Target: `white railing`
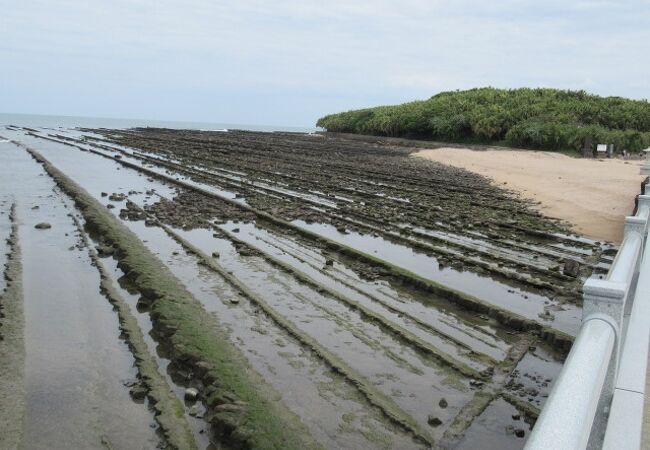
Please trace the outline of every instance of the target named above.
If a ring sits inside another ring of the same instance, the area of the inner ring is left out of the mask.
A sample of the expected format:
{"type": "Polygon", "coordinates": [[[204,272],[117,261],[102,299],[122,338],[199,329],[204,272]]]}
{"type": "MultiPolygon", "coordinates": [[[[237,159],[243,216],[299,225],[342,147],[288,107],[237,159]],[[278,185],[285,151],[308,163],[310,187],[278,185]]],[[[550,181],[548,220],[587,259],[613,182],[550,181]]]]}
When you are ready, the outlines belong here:
{"type": "Polygon", "coordinates": [[[525,446],[527,450],[619,449],[638,450],[641,444],[648,351],[650,343],[650,249],[647,238],[650,209],[650,195],[639,195],[636,214],[625,218],[624,239],[606,278],[587,280],[583,288],[583,317],[580,329],[562,370],[525,446]]]}

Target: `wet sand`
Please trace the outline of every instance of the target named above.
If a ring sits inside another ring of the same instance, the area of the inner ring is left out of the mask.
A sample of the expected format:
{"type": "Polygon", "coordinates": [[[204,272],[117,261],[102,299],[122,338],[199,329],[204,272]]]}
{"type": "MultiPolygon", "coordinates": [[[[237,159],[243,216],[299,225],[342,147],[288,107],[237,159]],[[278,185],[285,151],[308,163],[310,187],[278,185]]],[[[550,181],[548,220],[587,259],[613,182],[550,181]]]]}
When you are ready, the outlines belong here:
{"type": "Polygon", "coordinates": [[[618,242],[622,241],[624,217],[632,213],[634,196],[639,192],[639,185],[643,178],[639,174],[640,160],[626,161],[618,159],[599,160],[573,158],[559,153],[519,150],[490,150],[480,151],[462,148],[439,148],[417,152],[416,156],[466,169],[492,179],[495,184],[512,190],[529,199],[539,202],[538,208],[545,214],[569,222],[575,231],[595,239],[618,242]]]}

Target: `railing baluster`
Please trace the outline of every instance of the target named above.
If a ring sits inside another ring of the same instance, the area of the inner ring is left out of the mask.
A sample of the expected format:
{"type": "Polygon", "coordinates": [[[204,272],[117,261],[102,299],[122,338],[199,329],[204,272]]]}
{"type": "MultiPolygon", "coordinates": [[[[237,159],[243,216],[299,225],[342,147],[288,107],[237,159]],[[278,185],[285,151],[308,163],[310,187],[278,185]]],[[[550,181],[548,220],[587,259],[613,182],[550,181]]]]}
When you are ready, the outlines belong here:
{"type": "Polygon", "coordinates": [[[534,428],[526,444],[527,450],[604,448],[610,450],[622,448],[636,450],[640,448],[647,356],[650,343],[650,256],[644,259],[650,212],[650,195],[639,195],[635,216],[626,217],[623,241],[606,279],[588,279],[583,288],[583,321],[571,351],[534,428]],[[624,325],[629,314],[628,330],[624,325]]]}

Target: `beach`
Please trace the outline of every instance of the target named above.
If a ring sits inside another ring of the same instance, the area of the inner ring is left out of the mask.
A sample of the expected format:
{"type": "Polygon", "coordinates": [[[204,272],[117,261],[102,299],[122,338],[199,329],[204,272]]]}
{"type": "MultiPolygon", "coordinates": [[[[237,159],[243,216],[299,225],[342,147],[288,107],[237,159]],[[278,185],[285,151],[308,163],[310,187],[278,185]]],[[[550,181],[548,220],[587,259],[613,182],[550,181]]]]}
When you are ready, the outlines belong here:
{"type": "Polygon", "coordinates": [[[642,162],[638,160],[574,158],[560,153],[524,150],[474,150],[466,148],[443,147],[417,152],[415,156],[466,169],[491,179],[494,184],[513,191],[525,198],[537,202],[537,208],[546,215],[567,221],[576,232],[597,239],[621,243],[625,216],[633,213],[635,195],[639,193],[640,183],[643,178],[638,172],[642,162]]]}

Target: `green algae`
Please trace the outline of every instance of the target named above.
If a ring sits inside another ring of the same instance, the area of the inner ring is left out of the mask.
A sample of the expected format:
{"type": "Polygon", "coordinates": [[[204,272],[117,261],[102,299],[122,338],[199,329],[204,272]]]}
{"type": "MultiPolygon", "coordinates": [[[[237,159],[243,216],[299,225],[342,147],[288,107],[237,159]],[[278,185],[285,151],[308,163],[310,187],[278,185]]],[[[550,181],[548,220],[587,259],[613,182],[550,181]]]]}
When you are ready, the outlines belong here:
{"type": "Polygon", "coordinates": [[[332,369],[341,374],[364,395],[368,402],[381,410],[384,415],[393,422],[411,433],[424,443],[431,444],[432,440],[428,433],[422,429],[416,421],[389,398],[379,391],[367,380],[355,370],[349,366],[340,358],[325,348],[310,336],[296,328],[294,324],[279,313],[261,298],[254,293],[212,258],[195,246],[175,233],[168,227],[161,224],[160,227],[189,252],[199,258],[203,264],[216,272],[264,311],[273,321],[303,344],[309,347],[313,353],[327,363],[332,369]]]}
{"type": "Polygon", "coordinates": [[[297,417],[279,401],[280,397],[248,364],[241,352],[233,346],[215,320],[162,263],[132,232],[87,192],[54,166],[35,150],[27,148],[28,152],[39,162],[62,189],[73,199],[85,218],[88,230],[103,236],[105,242],[115,244],[120,267],[151,305],[151,317],[154,328],[169,345],[172,361],[191,369],[204,386],[211,423],[220,431],[221,437],[231,446],[254,449],[313,449],[320,448],[297,417]]]}
{"type": "MultiPolygon", "coordinates": [[[[359,312],[365,318],[376,323],[402,341],[412,346],[417,350],[451,367],[467,377],[481,378],[479,371],[443,352],[399,325],[388,320],[383,316],[366,307],[359,302],[344,295],[315,280],[311,277],[298,269],[267,253],[260,250],[237,238],[233,233],[219,229],[230,239],[262,253],[263,257],[271,263],[294,276],[299,280],[321,292],[326,293],[340,302],[359,312]]],[[[454,343],[466,349],[473,358],[485,364],[496,364],[495,360],[486,355],[478,353],[452,339],[454,343]]],[[[377,302],[394,312],[402,313],[381,300],[377,302]]],[[[423,325],[422,321],[408,314],[409,319],[413,320],[419,325],[423,325]]],[[[431,328],[426,326],[427,330],[431,328]]],[[[441,335],[443,333],[435,333],[441,335]]]]}
{"type": "Polygon", "coordinates": [[[24,368],[25,350],[24,335],[23,297],[21,252],[18,237],[18,227],[16,215],[16,205],[12,204],[10,216],[11,224],[11,232],[8,239],[9,253],[4,274],[7,283],[4,290],[0,295],[0,304],[2,311],[0,318],[0,371],[0,435],[0,450],[23,448],[23,428],[25,413],[24,368]]]}
{"type": "Polygon", "coordinates": [[[73,216],[74,221],[88,250],[89,255],[100,275],[100,290],[115,308],[118,315],[121,330],[124,334],[129,347],[134,357],[140,379],[146,388],[150,404],[155,412],[155,418],[163,433],[165,440],[169,447],[181,450],[192,450],[197,448],[189,426],[184,416],[185,412],[182,404],[172,392],[169,385],[158,369],[158,365],[154,357],[150,354],[142,332],[129,306],[115,287],[107,271],[90,242],[77,218],[73,216]]]}
{"type": "MultiPolygon", "coordinates": [[[[197,186],[192,185],[136,164],[106,154],[92,149],[84,149],[75,145],[83,151],[88,151],[106,158],[111,159],[120,164],[159,179],[181,186],[185,188],[222,201],[250,213],[267,222],[281,227],[286,230],[290,230],[322,245],[326,248],[347,256],[385,269],[392,277],[405,284],[430,292],[462,307],[493,318],[503,325],[519,331],[534,331],[543,339],[561,349],[568,351],[574,338],[568,334],[525,317],[513,312],[493,305],[476,297],[456,290],[420,276],[406,269],[397,266],[387,261],[332,240],[323,236],[300,227],[292,223],[255,208],[197,186]]],[[[156,164],[163,166],[170,164],[163,161],[156,160],[156,164]]]]}

